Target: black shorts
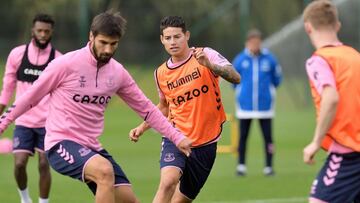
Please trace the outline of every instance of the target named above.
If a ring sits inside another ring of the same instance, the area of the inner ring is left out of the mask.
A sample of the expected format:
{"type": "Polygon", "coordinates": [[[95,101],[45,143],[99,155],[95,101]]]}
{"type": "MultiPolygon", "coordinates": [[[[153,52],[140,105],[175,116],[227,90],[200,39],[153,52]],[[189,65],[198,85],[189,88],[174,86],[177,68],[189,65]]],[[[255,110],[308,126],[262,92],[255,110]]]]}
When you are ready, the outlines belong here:
{"type": "Polygon", "coordinates": [[[178,167],[182,171],[182,175],[180,181],[180,192],[188,198],[194,200],[198,194],[205,183],[210,173],[214,163],[216,156],[217,143],[214,143],[200,147],[192,148],[192,152],[189,158],[185,156],[171,141],[166,138],[163,138],[162,149],[160,163],[160,168],[167,167],[178,167]]]}
{"type": "Polygon", "coordinates": [[[112,157],[106,150],[96,151],[76,143],[72,141],[67,140],[63,140],[52,147],[50,150],[46,151],[47,157],[52,168],[59,173],[63,175],[69,176],[72,178],[77,179],[86,183],[92,192],[95,195],[97,186],[93,181],[85,180],[84,175],[84,169],[89,160],[93,157],[98,154],[107,159],[113,166],[114,173],[115,177],[115,181],[114,186],[123,185],[131,185],[125,174],[119,165],[115,161],[112,157]]]}
{"type": "Polygon", "coordinates": [[[311,190],[310,199],[320,202],[341,203],[347,203],[360,202],[360,153],[354,152],[355,153],[342,154],[330,153],[323,167],[314,181],[311,190]]]}
{"type": "Polygon", "coordinates": [[[45,128],[29,128],[24,126],[18,125],[16,125],[14,130],[13,143],[13,153],[21,152],[25,152],[30,154],[33,155],[35,151],[36,150],[40,152],[44,152],[44,140],[46,132],[45,128]]]}

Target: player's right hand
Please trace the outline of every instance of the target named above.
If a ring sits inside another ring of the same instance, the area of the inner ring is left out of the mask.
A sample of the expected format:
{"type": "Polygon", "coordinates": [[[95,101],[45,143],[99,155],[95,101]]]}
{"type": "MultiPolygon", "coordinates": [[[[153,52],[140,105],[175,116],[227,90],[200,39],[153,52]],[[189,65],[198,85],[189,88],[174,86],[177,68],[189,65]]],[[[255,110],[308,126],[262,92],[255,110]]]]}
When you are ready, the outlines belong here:
{"type": "Polygon", "coordinates": [[[191,149],[192,141],[190,139],[186,138],[182,140],[177,146],[177,148],[181,151],[188,157],[189,157],[191,153],[191,149]]]}
{"type": "Polygon", "coordinates": [[[315,142],[312,142],[306,146],[303,151],[303,159],[304,163],[311,165],[312,165],[316,162],[315,161],[314,159],[315,155],[320,148],[320,145],[315,142]]]}
{"type": "Polygon", "coordinates": [[[139,126],[135,128],[131,130],[130,129],[129,135],[129,139],[134,142],[136,142],[140,139],[139,138],[143,133],[144,132],[141,126],[139,126]]]}

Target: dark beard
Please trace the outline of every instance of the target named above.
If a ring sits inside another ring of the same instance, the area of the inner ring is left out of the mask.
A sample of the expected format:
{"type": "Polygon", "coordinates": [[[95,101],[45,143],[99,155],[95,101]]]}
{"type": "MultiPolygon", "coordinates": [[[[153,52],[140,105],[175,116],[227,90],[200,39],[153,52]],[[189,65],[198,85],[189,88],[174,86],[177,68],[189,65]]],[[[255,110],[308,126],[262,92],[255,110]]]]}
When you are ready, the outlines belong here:
{"type": "Polygon", "coordinates": [[[41,43],[36,37],[33,37],[34,40],[37,47],[39,47],[41,49],[45,49],[47,47],[51,40],[51,38],[48,38],[50,39],[45,42],[46,43],[41,43]]]}
{"type": "Polygon", "coordinates": [[[96,51],[95,44],[93,44],[92,48],[94,56],[98,63],[99,64],[105,64],[109,62],[113,55],[109,56],[111,55],[103,56],[105,55],[101,56],[98,56],[97,49],[96,51]]]}

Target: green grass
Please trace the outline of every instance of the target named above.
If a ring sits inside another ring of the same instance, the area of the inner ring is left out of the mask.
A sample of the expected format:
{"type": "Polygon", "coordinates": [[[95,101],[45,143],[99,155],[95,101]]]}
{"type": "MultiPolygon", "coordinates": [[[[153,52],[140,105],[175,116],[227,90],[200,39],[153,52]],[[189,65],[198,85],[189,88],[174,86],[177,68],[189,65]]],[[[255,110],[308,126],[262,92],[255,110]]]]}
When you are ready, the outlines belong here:
{"type": "MultiPolygon", "coordinates": [[[[312,108],[298,108],[291,104],[291,99],[283,87],[278,92],[277,113],[274,123],[274,138],[276,146],[275,163],[276,177],[264,177],[262,173],[264,162],[263,142],[259,129],[258,122],[253,122],[249,138],[247,159],[248,163],[248,175],[244,177],[235,177],[236,157],[232,154],[218,154],[213,170],[206,184],[195,202],[207,203],[262,202],[305,202],[312,182],[324,158],[324,152],[317,157],[318,162],[313,168],[302,163],[302,149],[312,137],[314,126],[314,113],[312,108]]],[[[139,143],[131,143],[128,139],[127,135],[130,129],[136,126],[142,120],[119,99],[113,99],[106,113],[105,128],[104,134],[101,139],[104,147],[109,151],[122,167],[131,181],[135,192],[141,202],[151,202],[157,188],[159,180],[159,168],[160,136],[149,130],[142,138],[139,143]]],[[[79,203],[86,202],[93,202],[93,196],[83,183],[58,174],[52,170],[53,183],[50,197],[52,203],[73,202],[79,203]]],[[[0,155],[0,202],[8,203],[19,202],[15,181],[13,175],[13,159],[11,155],[0,155]]],[[[148,96],[156,103],[157,97],[152,70],[132,69],[131,73],[148,96]]],[[[28,183],[31,195],[35,203],[38,197],[38,186],[37,156],[29,160],[28,171],[28,183]]],[[[226,82],[222,82],[222,89],[223,99],[227,112],[233,112],[233,94],[230,87],[226,82]]],[[[227,123],[224,130],[223,138],[220,144],[229,144],[229,131],[227,123]]],[[[4,136],[11,137],[12,130],[8,129],[4,136]]]]}

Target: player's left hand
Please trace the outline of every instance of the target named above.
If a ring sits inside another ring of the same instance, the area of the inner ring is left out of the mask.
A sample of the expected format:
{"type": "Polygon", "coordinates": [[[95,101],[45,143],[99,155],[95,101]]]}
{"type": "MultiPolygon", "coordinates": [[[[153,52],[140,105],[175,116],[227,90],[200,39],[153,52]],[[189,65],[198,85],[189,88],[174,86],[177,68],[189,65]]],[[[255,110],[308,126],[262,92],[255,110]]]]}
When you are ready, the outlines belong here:
{"type": "Polygon", "coordinates": [[[303,153],[303,160],[306,164],[313,165],[315,162],[314,157],[317,152],[320,148],[320,145],[315,142],[312,142],[304,148],[303,153]]]}
{"type": "Polygon", "coordinates": [[[193,49],[193,55],[198,62],[202,65],[206,67],[211,68],[212,66],[211,62],[209,60],[209,58],[208,58],[203,50],[203,49],[198,48],[198,49],[193,48],[192,51],[193,49]]]}

